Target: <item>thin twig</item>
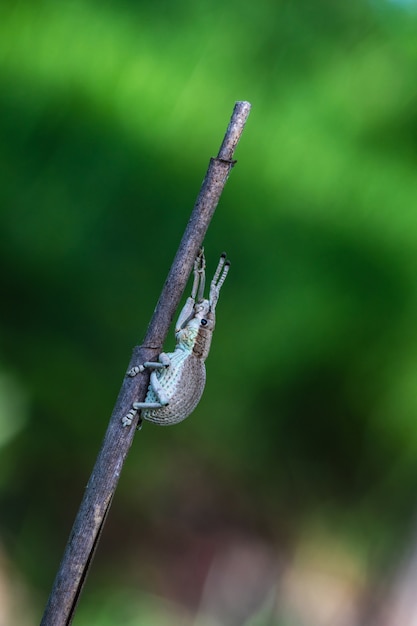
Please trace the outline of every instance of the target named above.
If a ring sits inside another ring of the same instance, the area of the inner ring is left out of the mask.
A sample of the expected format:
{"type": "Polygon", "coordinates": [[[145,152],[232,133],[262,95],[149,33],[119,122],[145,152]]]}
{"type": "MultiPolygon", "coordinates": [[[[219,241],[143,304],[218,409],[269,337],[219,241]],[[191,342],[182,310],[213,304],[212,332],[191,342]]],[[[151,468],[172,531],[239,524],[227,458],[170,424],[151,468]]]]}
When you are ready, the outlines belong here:
{"type": "MultiPolygon", "coordinates": [[[[122,468],[136,431],[137,416],[129,428],[122,428],[121,419],[129,411],[134,401],[140,401],[144,399],[149,381],[146,376],[125,377],[103,442],[72,529],[40,626],[68,626],[71,622],[84,583],[119,479],[122,468]]],[[[237,101],[224,139],[217,158],[211,159],[208,170],[192,213],[145,336],[143,344],[135,347],[128,369],[144,361],[155,360],[161,349],[190,274],[197,252],[202,243],[233,164],[233,155],[250,111],[250,103],[237,101]]]]}

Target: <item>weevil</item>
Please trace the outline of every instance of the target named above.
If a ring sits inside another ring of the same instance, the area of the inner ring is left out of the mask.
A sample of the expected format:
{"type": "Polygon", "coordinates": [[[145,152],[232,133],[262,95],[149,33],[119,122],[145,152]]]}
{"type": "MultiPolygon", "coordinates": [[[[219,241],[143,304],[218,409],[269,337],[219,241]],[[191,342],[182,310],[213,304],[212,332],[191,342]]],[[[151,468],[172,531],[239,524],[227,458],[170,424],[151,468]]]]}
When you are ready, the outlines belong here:
{"type": "Polygon", "coordinates": [[[209,353],[215,324],[215,311],[220,291],[228,273],[230,264],[223,252],[210,285],[209,298],[204,298],[205,278],[205,264],[204,250],[200,249],[194,263],[194,276],[192,290],[179,316],[175,329],[176,345],[173,353],[160,353],[157,362],[149,361],[134,367],[127,372],[128,376],[135,376],[147,369],[151,371],[149,387],[144,402],[135,402],[127,415],[122,418],[122,426],[130,426],[136,414],[140,410],[140,424],[143,419],[162,425],[169,425],[179,423],[191,414],[200,400],[205,386],[206,378],[205,361],[209,353]]]}

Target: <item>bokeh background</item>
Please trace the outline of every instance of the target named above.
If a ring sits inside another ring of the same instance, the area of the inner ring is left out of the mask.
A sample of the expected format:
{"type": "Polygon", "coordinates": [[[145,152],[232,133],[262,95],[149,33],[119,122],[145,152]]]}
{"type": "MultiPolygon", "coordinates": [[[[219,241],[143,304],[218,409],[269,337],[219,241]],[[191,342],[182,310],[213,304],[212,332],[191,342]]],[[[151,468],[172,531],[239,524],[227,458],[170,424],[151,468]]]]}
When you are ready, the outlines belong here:
{"type": "MultiPolygon", "coordinates": [[[[237,152],[238,159],[205,242],[209,275],[214,269],[220,252],[226,249],[233,265],[220,301],[205,395],[192,417],[176,427],[162,428],[147,423],[134,441],[74,623],[78,626],[135,625],[355,626],[415,624],[417,465],[417,3],[369,0],[145,1],[3,1],[0,6],[0,450],[0,626],[25,626],[39,621],[76,512],[108,422],[133,346],[141,341],[211,157],[216,154],[236,100],[249,100],[254,106],[237,152]]],[[[165,348],[175,345],[172,332],[165,348]]]]}

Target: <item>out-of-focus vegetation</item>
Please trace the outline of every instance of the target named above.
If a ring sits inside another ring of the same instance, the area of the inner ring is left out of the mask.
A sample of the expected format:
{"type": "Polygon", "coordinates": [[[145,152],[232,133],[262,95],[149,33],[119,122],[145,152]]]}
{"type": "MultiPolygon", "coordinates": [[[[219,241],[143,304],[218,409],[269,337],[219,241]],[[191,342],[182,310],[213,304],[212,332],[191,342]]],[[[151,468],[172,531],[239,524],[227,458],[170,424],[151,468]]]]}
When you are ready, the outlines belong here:
{"type": "Polygon", "coordinates": [[[204,398],[193,416],[177,427],[162,429],[148,423],[138,435],[126,465],[100,547],[74,623],[79,625],[138,624],[352,625],[371,611],[383,580],[408,549],[417,499],[417,49],[415,4],[374,0],[296,0],[140,2],[53,1],[4,1],[0,7],[0,240],[1,278],[0,351],[0,621],[11,626],[35,623],[42,610],[135,342],[140,343],[211,156],[216,153],[236,99],[248,99],[254,106],[237,153],[238,159],[205,243],[210,273],[224,248],[233,262],[220,304],[204,398]]]}

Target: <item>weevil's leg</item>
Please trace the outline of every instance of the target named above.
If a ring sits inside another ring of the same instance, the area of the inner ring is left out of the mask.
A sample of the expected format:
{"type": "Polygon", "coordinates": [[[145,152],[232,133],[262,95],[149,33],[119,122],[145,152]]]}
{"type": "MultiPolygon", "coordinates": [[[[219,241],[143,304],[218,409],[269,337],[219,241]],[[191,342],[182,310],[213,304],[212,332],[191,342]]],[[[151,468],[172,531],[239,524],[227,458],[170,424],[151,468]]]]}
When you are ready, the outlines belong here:
{"type": "Polygon", "coordinates": [[[137,410],[145,408],[160,408],[167,405],[169,402],[168,398],[157,377],[155,372],[152,372],[150,380],[150,385],[157,399],[157,402],[137,402],[133,403],[133,408],[137,410]]]}
{"type": "Polygon", "coordinates": [[[199,276],[199,280],[198,293],[194,293],[194,298],[197,297],[197,302],[201,302],[204,298],[205,280],[205,271],[206,265],[204,253],[204,249],[201,248],[196,258],[194,266],[194,270],[195,276],[199,276]]]}
{"type": "Polygon", "coordinates": [[[184,306],[181,311],[176,323],[175,329],[175,333],[176,333],[183,328],[188,320],[193,316],[193,312],[195,303],[194,299],[192,297],[188,297],[184,306]]]}
{"type": "Polygon", "coordinates": [[[132,408],[122,419],[122,426],[125,427],[130,426],[132,422],[138,411],[137,409],[132,408]]]}
{"type": "Polygon", "coordinates": [[[158,357],[159,361],[163,367],[167,367],[170,366],[171,362],[171,360],[168,354],[164,352],[161,352],[158,357]]]}
{"type": "MultiPolygon", "coordinates": [[[[168,404],[168,400],[165,393],[160,384],[155,372],[157,370],[168,367],[171,363],[171,359],[167,353],[162,352],[159,356],[159,362],[153,362],[149,361],[144,363],[143,365],[137,366],[128,371],[128,376],[135,376],[138,372],[143,372],[145,368],[149,368],[153,370],[150,377],[150,384],[158,400],[156,403],[144,402],[140,403],[138,402],[132,404],[133,408],[122,419],[122,423],[123,427],[130,426],[134,417],[141,408],[159,408],[168,404]]],[[[140,429],[142,421],[140,417],[137,428],[140,429]]]]}
{"type": "Polygon", "coordinates": [[[133,408],[134,406],[136,410],[145,409],[157,409],[167,405],[166,404],[162,404],[159,402],[136,402],[134,403],[133,404],[133,408]]]}
{"type": "Polygon", "coordinates": [[[179,315],[175,328],[176,333],[184,327],[187,322],[191,319],[194,313],[195,300],[198,296],[198,302],[201,298],[204,291],[205,273],[205,261],[203,248],[201,248],[198,253],[194,263],[194,278],[191,292],[191,296],[188,297],[184,306],[179,315]]]}
{"type": "MultiPolygon", "coordinates": [[[[197,291],[200,296],[201,288],[201,281],[203,278],[203,284],[205,279],[205,265],[206,267],[204,252],[204,248],[201,247],[198,252],[196,258],[194,262],[194,278],[192,290],[191,297],[195,300],[197,296],[197,291]]],[[[203,285],[203,292],[204,290],[204,283],[203,285]]]]}
{"type": "MultiPolygon", "coordinates": [[[[128,412],[128,414],[123,417],[121,421],[122,421],[122,426],[125,427],[130,426],[134,418],[138,412],[138,410],[133,408],[128,412]]],[[[139,430],[142,428],[143,419],[142,419],[140,415],[139,418],[136,429],[139,430]]]]}
{"type": "Polygon", "coordinates": [[[146,361],[142,365],[136,366],[130,369],[127,373],[128,376],[133,377],[142,372],[147,368],[150,369],[162,369],[168,367],[171,363],[170,358],[166,353],[162,352],[158,357],[159,361],[158,362],[146,361]]]}
{"type": "Polygon", "coordinates": [[[141,364],[140,366],[135,366],[129,370],[127,372],[127,376],[132,377],[136,376],[136,375],[144,370],[144,368],[141,364]]]}

